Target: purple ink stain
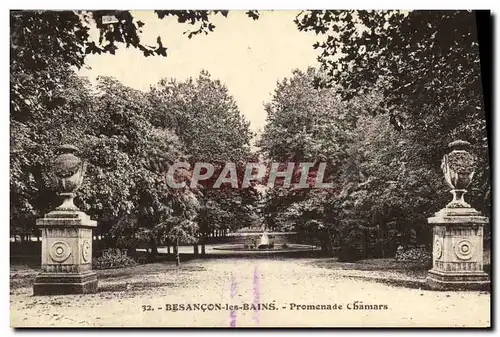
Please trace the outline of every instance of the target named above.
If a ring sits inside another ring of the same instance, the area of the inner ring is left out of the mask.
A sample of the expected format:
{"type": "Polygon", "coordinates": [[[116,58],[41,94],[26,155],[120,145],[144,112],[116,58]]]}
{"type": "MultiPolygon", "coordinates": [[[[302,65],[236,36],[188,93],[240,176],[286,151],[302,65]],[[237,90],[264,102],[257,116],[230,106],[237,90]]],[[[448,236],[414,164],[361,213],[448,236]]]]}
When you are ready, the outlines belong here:
{"type": "Polygon", "coordinates": [[[255,305],[253,319],[258,325],[259,322],[259,312],[258,308],[260,299],[260,280],[257,266],[254,267],[253,284],[253,304],[255,305]]]}
{"type": "MultiPolygon", "coordinates": [[[[237,287],[236,289],[237,284],[235,280],[234,275],[231,280],[231,284],[230,293],[231,298],[233,298],[237,293],[237,287]]],[[[236,327],[236,312],[233,308],[230,312],[230,327],[236,327]]]]}

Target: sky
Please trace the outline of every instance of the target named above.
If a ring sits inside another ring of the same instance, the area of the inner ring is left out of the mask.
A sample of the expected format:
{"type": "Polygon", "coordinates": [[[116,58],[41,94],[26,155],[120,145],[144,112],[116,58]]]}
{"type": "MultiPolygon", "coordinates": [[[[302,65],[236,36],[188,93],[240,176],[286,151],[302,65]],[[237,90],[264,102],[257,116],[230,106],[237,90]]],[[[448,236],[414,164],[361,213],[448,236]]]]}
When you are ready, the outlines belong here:
{"type": "Polygon", "coordinates": [[[194,27],[187,24],[179,24],[174,18],[158,19],[153,11],[136,11],[132,13],[136,19],[145,23],[141,40],[148,44],[155,45],[157,36],[161,36],[163,44],[167,49],[168,57],[155,56],[145,58],[140,50],[120,48],[115,55],[89,55],[86,59],[87,67],[80,70],[79,74],[87,77],[93,82],[97,76],[113,76],[126,85],[139,90],[148,90],[151,85],[166,77],[182,80],[191,77],[197,77],[201,70],[207,70],[214,79],[218,79],[227,86],[230,93],[235,99],[240,110],[249,122],[253,132],[261,131],[265,123],[266,114],[262,103],[270,101],[278,80],[291,76],[293,69],[306,69],[310,66],[317,66],[317,51],[311,46],[318,40],[314,33],[300,32],[293,21],[299,11],[262,11],[259,19],[255,21],[249,18],[244,11],[231,11],[226,19],[222,15],[212,16],[211,21],[217,28],[207,35],[196,35],[190,39],[182,33],[194,27]]]}

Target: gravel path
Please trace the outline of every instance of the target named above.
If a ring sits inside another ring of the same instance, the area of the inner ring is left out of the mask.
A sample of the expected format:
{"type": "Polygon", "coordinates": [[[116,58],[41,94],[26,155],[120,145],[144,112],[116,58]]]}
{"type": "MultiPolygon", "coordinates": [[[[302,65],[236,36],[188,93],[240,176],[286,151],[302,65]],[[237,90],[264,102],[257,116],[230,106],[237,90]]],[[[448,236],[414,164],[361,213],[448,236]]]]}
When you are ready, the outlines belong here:
{"type": "Polygon", "coordinates": [[[40,327],[44,326],[75,327],[123,326],[138,327],[323,327],[461,327],[466,326],[485,327],[490,325],[490,294],[478,292],[437,292],[391,286],[371,281],[350,278],[341,270],[322,268],[312,263],[310,259],[286,259],[281,260],[240,258],[228,259],[195,260],[184,263],[179,270],[170,265],[144,267],[140,266],[134,276],[114,276],[100,278],[100,290],[97,294],[33,297],[31,286],[11,290],[11,327],[40,327]],[[252,310],[252,303],[267,303],[267,310],[252,310]],[[173,311],[175,304],[185,304],[185,311],[173,311]],[[324,307],[311,308],[306,305],[324,305],[324,307]],[[232,311],[230,305],[241,307],[232,311]],[[200,308],[195,308],[194,304],[200,304],[200,308]],[[246,304],[249,310],[242,310],[246,304]]]}

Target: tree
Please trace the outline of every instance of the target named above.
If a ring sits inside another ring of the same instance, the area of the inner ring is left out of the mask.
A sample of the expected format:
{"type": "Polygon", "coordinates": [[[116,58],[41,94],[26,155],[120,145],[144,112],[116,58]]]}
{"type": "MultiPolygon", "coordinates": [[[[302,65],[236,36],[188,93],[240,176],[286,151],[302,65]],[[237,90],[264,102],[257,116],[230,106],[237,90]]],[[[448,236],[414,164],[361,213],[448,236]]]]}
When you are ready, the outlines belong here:
{"type": "MultiPolygon", "coordinates": [[[[103,231],[112,222],[122,225],[127,218],[129,225],[150,226],[170,212],[182,212],[182,204],[174,193],[166,193],[163,172],[166,163],[179,153],[178,140],[173,132],[165,129],[153,128],[148,119],[151,115],[149,101],[140,93],[124,87],[110,79],[102,79],[100,85],[101,94],[95,95],[88,85],[75,77],[73,69],[83,67],[86,55],[93,53],[114,53],[119,46],[138,48],[147,56],[158,55],[167,57],[166,50],[159,37],[156,46],[145,46],[139,38],[144,23],[136,20],[129,11],[11,11],[11,188],[11,223],[24,231],[32,229],[33,220],[50,207],[54,194],[44,187],[43,173],[49,169],[53,148],[62,141],[73,142],[82,148],[84,157],[89,161],[88,181],[81,189],[85,201],[82,208],[101,220],[103,231]],[[99,41],[92,40],[90,28],[97,28],[99,41]]],[[[177,17],[178,22],[199,27],[187,37],[211,31],[216,27],[210,21],[210,14],[227,16],[227,11],[156,11],[158,18],[177,17]]]]}
{"type": "MultiPolygon", "coordinates": [[[[116,225],[124,225],[115,221],[122,218],[135,220],[127,225],[133,227],[132,234],[150,246],[153,257],[157,254],[155,249],[164,237],[164,231],[157,228],[170,217],[176,217],[186,220],[193,220],[198,203],[189,189],[172,189],[168,186],[166,174],[170,165],[183,155],[182,141],[169,129],[155,127],[150,121],[156,107],[151,104],[148,94],[128,88],[111,78],[101,78],[98,87],[99,93],[97,98],[99,103],[96,109],[95,122],[89,140],[87,158],[90,164],[90,180],[84,191],[89,193],[85,198],[85,205],[104,222],[116,225]],[[136,235],[137,231],[147,232],[152,235],[145,241],[146,235],[136,235]]],[[[178,229],[174,226],[171,230],[175,233],[178,229]]],[[[178,226],[184,225],[184,221],[179,221],[178,226]]],[[[188,174],[184,172],[184,178],[189,179],[188,174]]]]}
{"type": "Polygon", "coordinates": [[[394,113],[405,113],[396,109],[410,100],[416,105],[415,112],[434,102],[437,115],[449,113],[461,114],[467,112],[470,107],[482,113],[482,95],[480,77],[480,65],[474,12],[464,11],[352,11],[313,11],[305,12],[295,20],[299,30],[312,31],[325,36],[324,41],[315,44],[321,51],[319,58],[320,63],[329,76],[326,81],[339,84],[342,88],[341,93],[346,98],[362,93],[368,93],[374,85],[383,90],[385,106],[392,108],[394,113]]]}
{"type": "Polygon", "coordinates": [[[446,205],[446,188],[439,169],[427,166],[414,158],[413,153],[418,151],[419,145],[409,141],[406,132],[398,132],[394,130],[387,115],[360,115],[356,128],[352,130],[352,137],[348,147],[349,160],[344,163],[340,176],[342,189],[332,198],[325,203],[325,213],[336,220],[336,225],[333,229],[345,258],[375,255],[382,256],[393,252],[397,246],[398,234],[404,240],[412,230],[416,231],[422,243],[429,239],[429,229],[426,225],[426,218],[436,211],[436,205],[446,205]]]}
{"type": "MultiPolygon", "coordinates": [[[[31,224],[24,231],[32,229],[33,220],[46,210],[54,206],[54,191],[46,190],[43,175],[50,167],[50,161],[53,156],[52,149],[62,142],[70,142],[80,147],[85,160],[89,163],[87,173],[88,178],[80,190],[83,201],[81,208],[100,221],[100,231],[114,235],[118,239],[117,244],[129,248],[142,242],[150,245],[151,254],[155,255],[157,244],[172,236],[158,236],[165,231],[155,229],[171,217],[183,218],[178,223],[180,227],[172,227],[169,233],[179,233],[187,221],[194,221],[193,216],[185,215],[197,209],[198,201],[193,202],[193,191],[171,189],[167,186],[165,176],[170,163],[190,157],[192,163],[198,160],[211,161],[218,163],[242,160],[249,154],[249,143],[252,136],[232,97],[228,96],[227,89],[218,81],[213,81],[207,73],[201,74],[196,85],[192,82],[182,83],[180,90],[194,101],[181,102],[180,109],[194,109],[195,114],[184,120],[182,110],[166,110],[177,96],[168,96],[171,101],[163,101],[158,90],[144,93],[128,88],[111,78],[100,78],[95,90],[86,82],[69,72],[57,80],[61,83],[48,95],[31,96],[32,108],[23,107],[22,113],[12,114],[13,126],[11,130],[11,205],[13,210],[11,217],[13,226],[31,224]],[[46,193],[52,198],[43,198],[46,193]],[[171,121],[179,124],[167,124],[171,121]]],[[[231,220],[240,219],[248,210],[244,207],[236,207],[231,220]]],[[[222,194],[220,206],[226,214],[235,203],[226,203],[222,194]]],[[[218,220],[217,225],[227,228],[226,220],[218,220]]],[[[211,223],[201,227],[206,234],[211,223]]],[[[45,69],[49,73],[58,74],[55,69],[45,69]]],[[[182,172],[183,177],[189,180],[188,172],[182,172]]],[[[233,201],[241,197],[234,194],[233,201]]],[[[196,222],[191,228],[198,228],[196,222]]],[[[188,236],[183,235],[181,242],[188,236]]]]}
{"type": "Polygon", "coordinates": [[[298,231],[303,237],[320,242],[326,254],[332,254],[334,245],[341,248],[341,256],[352,259],[367,256],[382,256],[395,250],[399,233],[404,238],[411,230],[415,230],[423,243],[429,234],[426,218],[436,211],[435,205],[446,205],[447,191],[439,167],[430,165],[420,156],[425,145],[414,141],[413,130],[396,130],[390,122],[390,116],[386,114],[374,114],[384,96],[375,92],[343,102],[336,88],[315,87],[315,81],[319,73],[311,69],[306,73],[296,71],[292,77],[279,83],[271,103],[267,105],[268,121],[261,139],[260,145],[267,160],[272,161],[291,159],[296,162],[325,162],[330,169],[326,171],[326,180],[334,183],[334,187],[327,189],[301,188],[285,188],[279,185],[267,192],[266,219],[271,228],[298,231]]]}
{"type": "Polygon", "coordinates": [[[10,185],[11,227],[12,231],[31,232],[34,228],[34,218],[39,217],[58,201],[54,199],[54,193],[46,187],[50,184],[50,177],[46,174],[50,169],[53,158],[53,150],[69,139],[80,139],[89,125],[87,119],[94,103],[88,84],[85,80],[74,75],[70,75],[62,80],[64,88],[58,88],[50,97],[46,97],[42,102],[43,106],[38,109],[34,107],[30,112],[33,116],[28,119],[20,119],[21,115],[11,114],[10,141],[10,185]]]}
{"type": "Polygon", "coordinates": [[[196,163],[203,162],[212,164],[215,169],[213,178],[199,182],[199,196],[200,209],[197,219],[201,237],[202,255],[205,251],[204,243],[207,235],[214,230],[223,229],[233,229],[244,226],[252,214],[251,205],[257,201],[257,193],[252,189],[234,190],[221,185],[221,189],[213,189],[213,184],[226,163],[245,163],[249,160],[255,160],[250,151],[250,141],[253,135],[249,128],[249,124],[238,109],[233,97],[228,93],[227,88],[217,80],[212,79],[208,72],[202,71],[197,79],[191,79],[181,82],[170,79],[162,79],[157,86],[153,87],[149,95],[152,104],[157,107],[151,117],[152,122],[156,127],[174,130],[184,145],[188,161],[193,169],[196,163]]]}
{"type": "Polygon", "coordinates": [[[486,125],[482,93],[479,52],[474,12],[466,11],[305,11],[295,20],[299,30],[315,32],[322,38],[313,46],[321,51],[319,60],[326,75],[315,80],[317,85],[332,85],[345,100],[377,90],[384,94],[377,112],[390,115],[392,125],[399,129],[405,129],[412,142],[422,145],[414,149],[413,155],[417,161],[422,161],[429,166],[437,168],[448,143],[457,139],[464,139],[471,142],[479,159],[479,168],[475,183],[471,187],[474,204],[484,212],[489,213],[490,195],[489,163],[486,125]]]}
{"type": "MultiPolygon", "coordinates": [[[[119,239],[117,243],[124,247],[133,246],[135,241],[130,239],[135,237],[139,228],[152,229],[169,216],[183,216],[197,206],[189,198],[190,191],[169,189],[166,182],[166,172],[168,165],[182,155],[182,145],[174,133],[166,129],[154,127],[149,120],[153,108],[150,104],[146,94],[126,87],[112,78],[100,78],[95,93],[84,80],[73,75],[66,82],[63,89],[55,93],[53,99],[61,102],[52,107],[45,102],[46,112],[39,115],[36,121],[14,122],[11,137],[11,223],[13,229],[24,226],[23,231],[32,231],[35,218],[58,205],[54,189],[50,189],[51,175],[50,171],[54,148],[63,143],[76,144],[81,150],[81,155],[87,163],[87,177],[78,193],[80,197],[77,201],[81,209],[99,220],[99,232],[112,233],[119,239]]],[[[148,241],[154,255],[158,241],[156,237],[148,241]]]]}
{"type": "Polygon", "coordinates": [[[316,171],[320,162],[326,164],[325,181],[335,183],[334,188],[325,190],[317,190],[310,188],[288,188],[279,184],[267,192],[266,219],[270,228],[292,229],[300,232],[309,237],[328,238],[325,234],[326,228],[322,203],[332,195],[338,187],[338,172],[345,157],[348,131],[355,121],[351,110],[332,89],[324,88],[316,88],[313,84],[314,78],[321,75],[312,67],[305,72],[295,70],[291,78],[279,82],[271,102],[266,105],[267,121],[264,131],[258,144],[267,162],[293,163],[295,167],[292,182],[298,182],[303,171],[297,164],[303,161],[316,164],[309,170],[310,184],[314,183],[316,171]]]}
{"type": "MultiPolygon", "coordinates": [[[[70,68],[81,68],[84,64],[86,55],[107,53],[114,54],[119,47],[135,48],[143,52],[144,56],[167,56],[167,49],[158,36],[156,46],[149,46],[141,42],[140,35],[145,26],[143,22],[136,20],[130,11],[122,10],[70,11],[37,11],[10,11],[11,35],[10,51],[11,59],[11,113],[21,116],[20,118],[28,118],[30,109],[41,107],[40,100],[50,97],[55,89],[62,88],[61,79],[72,72],[70,68]],[[97,29],[98,41],[94,40],[90,32],[92,28],[97,29]]],[[[155,11],[158,18],[175,17],[180,24],[187,24],[197,29],[185,31],[189,39],[198,34],[207,34],[217,28],[210,21],[211,15],[220,15],[227,17],[229,11],[213,10],[215,11],[199,10],[176,11],[159,10],[155,11]]],[[[254,20],[258,18],[258,12],[248,10],[247,15],[254,20]]]]}
{"type": "MultiPolygon", "coordinates": [[[[11,11],[10,75],[11,167],[11,222],[13,230],[30,231],[33,227],[33,220],[47,210],[52,200],[50,192],[44,187],[43,172],[47,171],[53,148],[63,141],[83,140],[82,136],[92,123],[93,94],[88,84],[74,75],[74,69],[84,66],[85,56],[91,53],[114,53],[118,45],[142,49],[146,56],[155,54],[167,56],[159,39],[157,47],[151,47],[141,44],[139,36],[143,23],[136,21],[129,11],[11,11]],[[89,31],[92,26],[97,28],[100,37],[99,41],[92,40],[89,31]],[[102,19],[108,15],[114,16],[117,22],[106,24],[102,19]]],[[[157,16],[177,16],[179,22],[185,22],[189,25],[201,24],[198,33],[213,30],[213,26],[208,25],[209,11],[160,11],[157,16]]],[[[101,140],[93,139],[94,145],[99,146],[107,142],[110,148],[117,147],[117,140],[110,137],[101,140]]],[[[116,197],[126,197],[127,189],[122,189],[117,178],[116,197]]],[[[128,208],[123,202],[116,205],[128,208]]],[[[225,11],[219,12],[215,12],[227,16],[225,11]]]]}

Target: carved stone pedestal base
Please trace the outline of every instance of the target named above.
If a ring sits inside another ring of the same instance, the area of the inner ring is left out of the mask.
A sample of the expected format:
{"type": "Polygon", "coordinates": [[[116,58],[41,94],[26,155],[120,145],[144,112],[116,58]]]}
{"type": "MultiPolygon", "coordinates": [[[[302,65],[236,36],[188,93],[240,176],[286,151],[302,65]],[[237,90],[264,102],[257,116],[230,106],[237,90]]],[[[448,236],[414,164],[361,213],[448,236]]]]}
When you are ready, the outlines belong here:
{"type": "Polygon", "coordinates": [[[485,272],[471,273],[466,274],[464,273],[444,273],[439,271],[429,270],[426,282],[430,288],[438,290],[490,290],[490,285],[489,276],[485,272]]]}
{"type": "Polygon", "coordinates": [[[487,290],[490,285],[489,276],[483,271],[483,226],[488,222],[488,218],[480,215],[477,211],[471,208],[445,208],[427,220],[433,226],[433,267],[429,272],[426,282],[431,288],[441,290],[487,290]]]}
{"type": "Polygon", "coordinates": [[[98,225],[83,212],[67,210],[57,210],[49,213],[43,218],[37,220],[37,226],[41,227],[42,237],[42,271],[36,278],[33,289],[34,295],[79,294],[96,293],[98,285],[97,274],[92,271],[92,229],[98,225]]]}
{"type": "Polygon", "coordinates": [[[98,284],[97,274],[94,272],[86,272],[82,273],[77,273],[73,274],[69,273],[42,273],[37,276],[33,287],[34,295],[52,295],[75,294],[80,294],[93,293],[97,292],[98,284]]]}

